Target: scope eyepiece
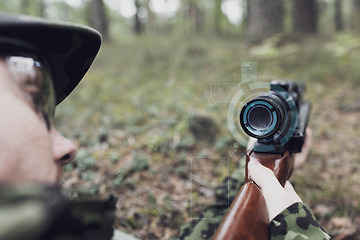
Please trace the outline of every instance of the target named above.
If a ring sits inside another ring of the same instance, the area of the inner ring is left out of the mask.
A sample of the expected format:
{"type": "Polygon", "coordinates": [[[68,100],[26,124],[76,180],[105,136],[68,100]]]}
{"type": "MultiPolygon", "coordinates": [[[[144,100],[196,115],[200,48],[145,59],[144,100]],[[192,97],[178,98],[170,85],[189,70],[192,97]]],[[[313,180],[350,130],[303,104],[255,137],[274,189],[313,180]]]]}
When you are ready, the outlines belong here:
{"type": "Polygon", "coordinates": [[[269,91],[271,92],[257,97],[245,104],[241,111],[240,116],[239,115],[241,126],[247,135],[256,138],[260,140],[268,139],[272,141],[275,141],[281,138],[288,129],[290,125],[290,117],[288,116],[289,110],[289,106],[286,100],[279,94],[273,91],[269,91]]]}
{"type": "Polygon", "coordinates": [[[269,102],[262,100],[253,100],[246,105],[243,109],[241,113],[241,125],[245,132],[249,135],[256,138],[265,138],[271,135],[278,130],[276,127],[277,123],[278,115],[274,108],[269,102]]]}
{"type": "MultiPolygon", "coordinates": [[[[259,95],[246,103],[238,114],[237,119],[240,124],[244,134],[258,139],[251,149],[253,152],[262,152],[282,154],[286,151],[293,153],[301,152],[302,147],[304,143],[305,131],[307,126],[311,108],[310,103],[301,99],[305,89],[301,84],[300,86],[291,81],[272,81],[268,92],[259,95]]],[[[236,137],[241,134],[237,133],[236,137]]]]}

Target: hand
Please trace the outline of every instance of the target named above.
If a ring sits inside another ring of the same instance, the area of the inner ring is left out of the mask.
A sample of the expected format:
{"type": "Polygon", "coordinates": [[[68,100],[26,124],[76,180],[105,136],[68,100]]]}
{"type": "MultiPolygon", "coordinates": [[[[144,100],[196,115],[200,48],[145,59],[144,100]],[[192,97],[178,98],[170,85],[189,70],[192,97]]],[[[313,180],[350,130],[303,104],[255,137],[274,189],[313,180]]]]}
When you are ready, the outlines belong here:
{"type": "Polygon", "coordinates": [[[299,202],[303,202],[294,190],[290,182],[287,181],[284,188],[281,185],[275,176],[272,170],[262,165],[256,160],[251,160],[248,164],[248,168],[251,179],[255,181],[257,185],[259,185],[261,189],[266,202],[267,207],[270,221],[288,207],[294,203],[299,202]]]}
{"type": "MultiPolygon", "coordinates": [[[[248,164],[248,169],[250,178],[261,188],[264,197],[267,205],[269,217],[270,222],[274,218],[280,213],[288,207],[294,203],[298,202],[302,202],[301,198],[297,194],[289,181],[286,182],[285,187],[282,187],[278,180],[276,178],[272,170],[263,166],[256,160],[251,160],[248,164]]],[[[294,154],[294,167],[297,168],[302,165],[305,161],[309,152],[311,146],[312,138],[312,131],[308,128],[306,132],[305,142],[301,153],[294,154]]]]}

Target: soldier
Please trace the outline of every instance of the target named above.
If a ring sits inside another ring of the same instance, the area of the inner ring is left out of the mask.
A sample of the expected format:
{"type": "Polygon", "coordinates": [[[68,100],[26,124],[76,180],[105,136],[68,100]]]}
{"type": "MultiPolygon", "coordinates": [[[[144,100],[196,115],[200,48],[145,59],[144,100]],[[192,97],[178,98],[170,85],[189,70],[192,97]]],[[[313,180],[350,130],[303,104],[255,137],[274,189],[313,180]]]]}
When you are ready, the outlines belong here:
{"type": "MultiPolygon", "coordinates": [[[[61,175],[61,166],[71,161],[76,155],[75,145],[57,132],[53,122],[55,106],[62,102],[77,85],[89,68],[99,49],[101,42],[100,34],[89,28],[81,26],[48,22],[42,19],[22,16],[17,16],[0,13],[0,123],[0,239],[9,240],[40,239],[49,240],[54,239],[75,240],[79,239],[100,240],[113,239],[113,222],[115,215],[115,200],[111,198],[105,201],[89,202],[71,202],[62,195],[61,188],[56,185],[61,175]]],[[[134,239],[117,232],[118,239],[134,239]]]]}

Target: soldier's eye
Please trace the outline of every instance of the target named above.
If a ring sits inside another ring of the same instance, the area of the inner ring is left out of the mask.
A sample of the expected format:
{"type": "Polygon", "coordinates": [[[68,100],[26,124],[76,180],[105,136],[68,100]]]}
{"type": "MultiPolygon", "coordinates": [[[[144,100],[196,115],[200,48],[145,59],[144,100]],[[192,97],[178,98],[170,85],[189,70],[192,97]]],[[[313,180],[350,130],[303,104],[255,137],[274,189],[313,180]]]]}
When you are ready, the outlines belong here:
{"type": "Polygon", "coordinates": [[[31,57],[19,56],[10,56],[5,58],[9,72],[13,79],[13,81],[26,99],[32,107],[37,115],[43,120],[47,128],[50,130],[53,120],[55,104],[55,99],[54,90],[52,85],[52,81],[51,77],[49,73],[42,63],[35,59],[31,57]]]}
{"type": "Polygon", "coordinates": [[[51,126],[51,118],[48,113],[47,114],[44,110],[41,115],[41,116],[43,120],[46,125],[47,128],[50,132],[51,126]]]}

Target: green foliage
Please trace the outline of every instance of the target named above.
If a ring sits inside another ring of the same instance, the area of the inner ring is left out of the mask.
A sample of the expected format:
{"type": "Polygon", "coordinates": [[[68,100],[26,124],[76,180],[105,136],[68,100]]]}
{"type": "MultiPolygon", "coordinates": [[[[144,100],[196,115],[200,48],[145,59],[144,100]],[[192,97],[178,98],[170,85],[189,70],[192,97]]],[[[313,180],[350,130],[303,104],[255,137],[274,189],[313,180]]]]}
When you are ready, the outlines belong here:
{"type": "Polygon", "coordinates": [[[175,172],[176,170],[176,174],[180,177],[185,179],[188,178],[189,175],[188,168],[187,166],[177,166],[175,172]]]}
{"type": "Polygon", "coordinates": [[[91,155],[89,152],[83,149],[80,149],[77,153],[75,160],[74,160],[77,166],[78,171],[81,172],[91,170],[95,170],[96,168],[96,161],[91,155]]]}
{"type": "Polygon", "coordinates": [[[186,219],[185,218],[179,211],[174,211],[174,209],[171,213],[169,227],[176,230],[180,229],[180,228],[184,223],[186,219]]]}
{"type": "Polygon", "coordinates": [[[135,214],[130,216],[126,219],[128,224],[134,229],[139,229],[142,225],[140,221],[140,218],[138,214],[135,214]]]}
{"type": "Polygon", "coordinates": [[[124,171],[119,171],[116,176],[113,180],[112,183],[115,185],[113,186],[119,187],[125,185],[125,180],[124,182],[126,172],[124,171]]]}
{"type": "Polygon", "coordinates": [[[220,154],[222,156],[227,156],[229,151],[232,150],[232,144],[234,141],[233,137],[229,136],[222,136],[218,138],[215,144],[216,151],[217,150],[220,154]]]}
{"type": "Polygon", "coordinates": [[[78,188],[77,190],[77,194],[79,198],[87,199],[91,199],[96,198],[96,194],[97,196],[99,192],[99,187],[97,185],[93,184],[91,184],[90,187],[86,187],[78,188]]]}
{"type": "Polygon", "coordinates": [[[87,181],[92,181],[96,175],[96,173],[92,171],[86,171],[81,173],[81,177],[83,180],[89,182],[87,181]]]}
{"type": "Polygon", "coordinates": [[[299,46],[296,44],[286,44],[282,46],[278,46],[281,44],[282,38],[285,36],[281,34],[278,34],[263,41],[264,42],[260,45],[252,48],[250,52],[253,56],[261,58],[269,59],[278,58],[291,54],[295,54],[299,52],[299,46]]]}
{"type": "Polygon", "coordinates": [[[118,162],[120,157],[119,153],[115,152],[111,153],[111,154],[109,158],[110,161],[115,164],[116,163],[118,162]]]}
{"type": "Polygon", "coordinates": [[[62,171],[65,172],[65,173],[70,171],[74,169],[74,164],[73,163],[69,163],[63,166],[62,167],[62,171]]]}
{"type": "Polygon", "coordinates": [[[159,217],[160,215],[160,213],[156,207],[152,206],[147,206],[149,207],[146,207],[139,209],[139,212],[144,215],[150,218],[159,217]]]}
{"type": "Polygon", "coordinates": [[[108,139],[108,135],[109,135],[108,129],[104,128],[99,128],[98,133],[98,140],[100,143],[104,142],[108,139]]]}
{"type": "Polygon", "coordinates": [[[333,40],[327,43],[324,47],[325,52],[329,52],[330,53],[334,56],[341,59],[348,57],[351,53],[353,51],[359,48],[360,46],[360,40],[358,36],[352,34],[346,33],[342,33],[344,34],[339,34],[335,36],[333,40]]]}
{"type": "Polygon", "coordinates": [[[148,194],[148,203],[152,205],[155,205],[156,203],[156,199],[152,194],[148,194]]]}
{"type": "Polygon", "coordinates": [[[182,137],[176,145],[176,147],[175,145],[176,150],[181,151],[189,151],[194,148],[195,144],[196,144],[195,139],[191,136],[187,135],[187,136],[182,137]]]}
{"type": "Polygon", "coordinates": [[[145,155],[135,154],[134,159],[133,157],[133,162],[130,170],[133,172],[139,171],[146,170],[149,168],[149,163],[148,156],[145,155]]]}

